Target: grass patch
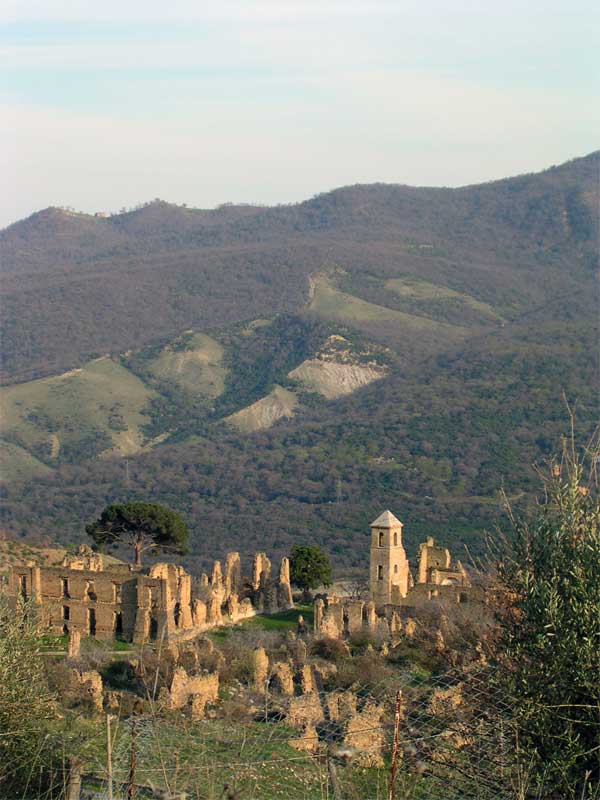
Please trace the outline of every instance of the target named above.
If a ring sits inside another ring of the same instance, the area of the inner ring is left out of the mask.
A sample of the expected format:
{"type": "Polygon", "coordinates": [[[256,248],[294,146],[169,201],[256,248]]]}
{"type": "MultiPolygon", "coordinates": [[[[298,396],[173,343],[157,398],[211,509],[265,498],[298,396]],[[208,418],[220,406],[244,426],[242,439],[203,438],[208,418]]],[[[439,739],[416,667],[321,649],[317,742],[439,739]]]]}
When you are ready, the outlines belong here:
{"type": "Polygon", "coordinates": [[[223,627],[216,630],[209,631],[207,635],[217,644],[222,643],[228,638],[232,631],[249,630],[258,628],[262,630],[285,632],[296,629],[299,617],[301,614],[308,628],[311,629],[314,621],[313,605],[297,605],[293,608],[273,615],[258,614],[234,626],[223,627]]]}
{"type": "MultiPolygon", "coordinates": [[[[92,457],[111,450],[129,455],[140,450],[143,444],[140,428],[147,420],[141,413],[154,393],[138,378],[125,368],[105,356],[87,363],[84,367],[56,376],[0,389],[0,400],[3,410],[3,434],[39,461],[48,463],[69,462],[92,457]]],[[[24,458],[21,451],[15,451],[4,466],[9,472],[21,470],[24,458]]]]}
{"type": "Polygon", "coordinates": [[[395,310],[363,300],[334,288],[326,277],[321,277],[316,281],[313,298],[310,305],[310,310],[323,317],[349,323],[372,322],[392,322],[401,325],[408,325],[414,329],[436,329],[444,327],[449,328],[456,327],[447,325],[424,317],[420,317],[395,310]]]}
{"type": "Polygon", "coordinates": [[[227,370],[223,365],[224,348],[217,341],[202,333],[195,333],[186,338],[183,346],[167,346],[158,357],[149,362],[147,369],[149,373],[159,380],[174,383],[191,392],[215,398],[224,392],[227,370]]]}
{"type": "Polygon", "coordinates": [[[312,626],[314,618],[313,606],[305,605],[300,605],[288,610],[271,615],[260,614],[248,620],[245,624],[249,627],[258,627],[265,630],[285,631],[295,629],[297,626],[299,617],[301,614],[308,627],[312,626]]]}
{"type": "Polygon", "coordinates": [[[447,301],[457,302],[468,306],[486,317],[499,321],[503,321],[503,317],[491,306],[466,293],[453,290],[448,287],[410,278],[395,278],[385,281],[385,288],[391,290],[401,297],[423,302],[432,301],[442,302],[447,301]]]}
{"type": "Polygon", "coordinates": [[[49,475],[53,470],[26,450],[13,442],[6,442],[4,441],[0,443],[0,480],[21,481],[49,475]]]}

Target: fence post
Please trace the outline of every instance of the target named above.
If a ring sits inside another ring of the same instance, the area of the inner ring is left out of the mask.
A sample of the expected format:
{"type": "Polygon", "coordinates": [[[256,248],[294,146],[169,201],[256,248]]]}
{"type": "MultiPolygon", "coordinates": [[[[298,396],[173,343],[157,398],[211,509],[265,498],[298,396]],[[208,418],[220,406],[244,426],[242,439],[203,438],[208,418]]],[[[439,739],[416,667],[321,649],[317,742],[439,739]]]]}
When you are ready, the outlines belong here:
{"type": "Polygon", "coordinates": [[[333,800],[342,800],[342,793],[335,763],[331,756],[330,748],[328,748],[327,756],[326,757],[328,773],[332,789],[333,800]]]}
{"type": "Polygon", "coordinates": [[[112,750],[111,727],[111,715],[107,713],[106,720],[107,752],[107,771],[108,793],[108,800],[113,800],[113,783],[112,760],[112,750]]]}
{"type": "Polygon", "coordinates": [[[389,796],[389,800],[394,800],[395,796],[395,783],[399,744],[399,732],[401,712],[402,691],[398,690],[396,694],[394,725],[394,733],[390,773],[389,796]]]}
{"type": "Polygon", "coordinates": [[[66,800],[80,800],[83,768],[83,763],[76,755],[69,758],[69,776],[66,796],[66,800]]]}
{"type": "Polygon", "coordinates": [[[135,794],[135,781],[136,759],[136,727],[135,718],[132,718],[131,738],[130,763],[128,785],[128,795],[127,793],[128,800],[134,800],[135,794]]]}

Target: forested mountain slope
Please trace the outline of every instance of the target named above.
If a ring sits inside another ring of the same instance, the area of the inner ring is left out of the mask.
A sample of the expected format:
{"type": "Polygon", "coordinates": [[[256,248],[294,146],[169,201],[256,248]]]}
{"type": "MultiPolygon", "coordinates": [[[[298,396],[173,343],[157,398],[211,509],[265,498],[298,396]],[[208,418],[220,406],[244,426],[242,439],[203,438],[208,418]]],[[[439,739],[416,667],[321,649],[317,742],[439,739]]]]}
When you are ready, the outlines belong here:
{"type": "Polygon", "coordinates": [[[49,208],[0,232],[0,252],[3,276],[2,355],[6,380],[36,377],[79,366],[90,354],[128,350],[193,327],[201,329],[301,308],[307,300],[310,275],[334,264],[345,268],[368,298],[381,287],[365,283],[409,275],[473,295],[513,316],[533,305],[540,305],[570,287],[573,281],[590,279],[594,251],[598,153],[541,173],[463,189],[423,189],[391,185],[355,186],[337,190],[297,205],[268,208],[226,206],[212,211],[197,211],[156,201],[138,210],[106,218],[83,215],[49,208]]]}
{"type": "Polygon", "coordinates": [[[346,187],[293,206],[266,208],[233,205],[205,212],[158,202],[105,219],[50,208],[2,231],[4,378],[8,386],[3,389],[5,468],[4,526],[25,538],[79,539],[85,523],[109,500],[153,497],[183,511],[193,530],[192,567],[225,549],[284,551],[294,540],[315,539],[335,553],[339,564],[360,564],[367,550],[366,524],[382,506],[391,507],[406,522],[409,548],[425,533],[480,549],[483,528],[496,524],[500,486],[526,502],[533,483],[530,465],[552,449],[567,425],[563,393],[576,404],[579,435],[585,438],[597,420],[597,227],[599,157],[596,153],[544,172],[461,189],[425,189],[387,185],[346,187]]]}

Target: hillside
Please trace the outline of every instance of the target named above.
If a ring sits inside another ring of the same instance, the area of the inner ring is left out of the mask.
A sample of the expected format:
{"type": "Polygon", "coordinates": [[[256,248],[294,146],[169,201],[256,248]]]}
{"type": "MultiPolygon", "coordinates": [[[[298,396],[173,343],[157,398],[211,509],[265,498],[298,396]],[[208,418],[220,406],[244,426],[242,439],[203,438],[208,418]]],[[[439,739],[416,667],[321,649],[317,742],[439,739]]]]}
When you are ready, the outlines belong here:
{"type": "Polygon", "coordinates": [[[181,510],[193,529],[192,566],[197,567],[222,551],[224,542],[246,553],[260,548],[282,554],[293,540],[318,540],[344,564],[357,564],[364,557],[367,523],[381,507],[391,507],[406,523],[409,549],[425,534],[480,550],[483,527],[494,527],[499,517],[498,490],[533,487],[531,465],[554,449],[567,424],[563,393],[577,404],[578,435],[586,437],[598,418],[596,227],[599,157],[596,153],[544,172],[461,189],[425,189],[386,185],[346,187],[293,206],[266,208],[232,205],[206,212],[156,202],[127,213],[101,219],[50,208],[0,232],[3,284],[5,490],[4,527],[33,541],[53,528],[65,542],[81,540],[83,527],[111,499],[151,497],[181,510]]]}
{"type": "MultiPolygon", "coordinates": [[[[79,366],[94,353],[119,352],[177,335],[189,327],[200,330],[302,308],[309,295],[309,276],[335,264],[342,267],[362,299],[378,304],[387,279],[413,278],[469,295],[512,318],[530,307],[540,305],[564,290],[570,281],[591,280],[594,253],[598,158],[596,153],[545,172],[462,189],[422,189],[393,185],[345,187],[293,206],[262,208],[228,206],[209,211],[181,208],[157,201],[139,209],[104,219],[49,208],[0,232],[3,281],[2,350],[4,378],[11,381],[57,373],[79,366]]],[[[396,308],[402,312],[412,300],[398,295],[396,308]]]]}

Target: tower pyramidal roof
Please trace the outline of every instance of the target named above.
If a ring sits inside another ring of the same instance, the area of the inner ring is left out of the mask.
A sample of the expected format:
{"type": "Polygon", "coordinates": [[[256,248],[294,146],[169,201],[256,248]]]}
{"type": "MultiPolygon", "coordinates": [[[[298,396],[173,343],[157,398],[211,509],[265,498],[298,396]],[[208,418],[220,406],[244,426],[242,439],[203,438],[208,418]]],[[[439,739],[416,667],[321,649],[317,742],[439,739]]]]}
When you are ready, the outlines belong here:
{"type": "Polygon", "coordinates": [[[371,523],[370,527],[387,528],[402,526],[402,524],[389,510],[385,510],[374,522],[371,523]]]}

